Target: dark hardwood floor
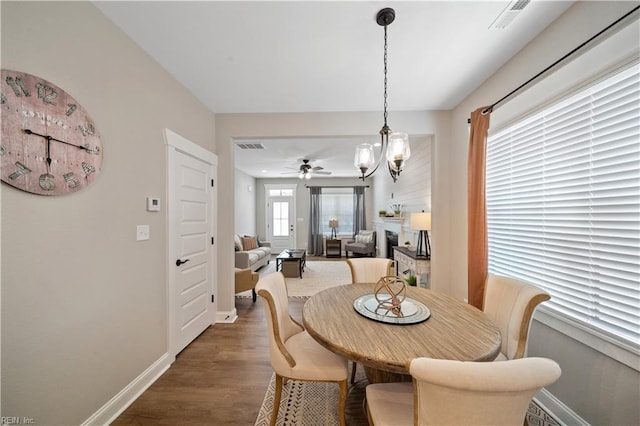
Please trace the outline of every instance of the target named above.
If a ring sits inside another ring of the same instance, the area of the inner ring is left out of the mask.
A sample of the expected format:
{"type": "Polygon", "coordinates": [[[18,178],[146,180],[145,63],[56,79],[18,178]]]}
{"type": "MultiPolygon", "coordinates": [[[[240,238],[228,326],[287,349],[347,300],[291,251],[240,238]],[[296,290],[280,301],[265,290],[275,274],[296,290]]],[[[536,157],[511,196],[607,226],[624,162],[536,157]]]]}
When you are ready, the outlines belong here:
{"type": "MultiPolygon", "coordinates": [[[[112,424],[116,425],[161,424],[174,425],[187,424],[250,425],[254,424],[273,371],[270,364],[266,319],[260,299],[254,304],[250,298],[237,299],[236,307],[240,318],[233,324],[215,324],[206,330],[177,356],[176,362],[112,424]]],[[[300,318],[303,302],[292,301],[290,308],[295,318],[300,318]]]]}
{"type": "MultiPolygon", "coordinates": [[[[235,299],[239,318],[234,324],[216,324],[210,327],[179,354],[172,366],[123,413],[111,424],[116,425],[228,425],[248,426],[254,424],[273,371],[269,359],[266,318],[260,299],[254,304],[250,298],[235,299]]],[[[361,404],[362,395],[351,394],[356,399],[347,410],[352,424],[366,424],[361,404]]],[[[300,322],[304,299],[290,298],[290,310],[293,317],[300,322]]]]}

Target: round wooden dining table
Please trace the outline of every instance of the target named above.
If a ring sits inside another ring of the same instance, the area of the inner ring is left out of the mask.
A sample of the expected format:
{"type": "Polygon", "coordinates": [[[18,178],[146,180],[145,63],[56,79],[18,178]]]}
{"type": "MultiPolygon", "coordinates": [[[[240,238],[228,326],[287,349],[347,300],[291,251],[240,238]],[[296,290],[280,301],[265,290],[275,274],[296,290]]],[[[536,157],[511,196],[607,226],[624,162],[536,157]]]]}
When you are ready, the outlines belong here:
{"type": "Polygon", "coordinates": [[[357,283],[328,288],[310,297],[303,307],[303,323],[309,334],[322,345],[331,351],[370,368],[366,373],[370,381],[390,381],[382,376],[372,377],[374,370],[408,376],[408,364],[413,358],[422,357],[468,361],[493,361],[501,349],[501,335],[497,326],[479,309],[442,293],[415,287],[407,287],[406,297],[422,303],[430,310],[430,317],[425,321],[413,324],[392,324],[369,319],[354,310],[354,301],[361,296],[374,293],[375,283],[357,283]]]}

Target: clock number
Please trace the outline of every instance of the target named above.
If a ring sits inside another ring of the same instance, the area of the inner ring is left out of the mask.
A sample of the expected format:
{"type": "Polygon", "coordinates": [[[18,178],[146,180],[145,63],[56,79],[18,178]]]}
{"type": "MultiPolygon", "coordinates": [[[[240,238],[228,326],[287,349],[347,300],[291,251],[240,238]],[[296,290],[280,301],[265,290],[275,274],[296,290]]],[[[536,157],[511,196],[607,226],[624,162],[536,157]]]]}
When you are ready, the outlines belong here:
{"type": "Polygon", "coordinates": [[[84,171],[86,176],[88,176],[93,173],[95,172],[95,167],[83,161],[81,165],[83,170],[84,171]]]}
{"type": "Polygon", "coordinates": [[[79,186],[80,185],[80,181],[75,177],[73,172],[70,172],[63,175],[64,179],[68,186],[68,187],[73,189],[79,186]]]}
{"type": "Polygon", "coordinates": [[[81,132],[85,137],[89,135],[94,135],[95,133],[95,128],[93,124],[91,123],[87,123],[87,125],[79,125],[78,127],[81,132]]]}
{"type": "Polygon", "coordinates": [[[6,154],[6,149],[4,145],[0,145],[0,156],[2,156],[6,154]]]}
{"type": "Polygon", "coordinates": [[[2,93],[0,93],[0,104],[4,104],[8,101],[7,100],[6,96],[2,93]]]}
{"type": "Polygon", "coordinates": [[[39,82],[36,86],[38,90],[38,98],[43,100],[43,102],[48,104],[55,105],[55,100],[57,96],[57,93],[51,86],[45,85],[39,82]]]}
{"type": "Polygon", "coordinates": [[[21,176],[31,172],[31,169],[30,169],[23,164],[19,162],[15,162],[15,166],[19,169],[17,170],[11,174],[9,176],[10,179],[14,180],[21,176]]]}
{"type": "Polygon", "coordinates": [[[39,184],[42,189],[48,191],[54,190],[56,186],[55,183],[54,176],[48,173],[45,173],[40,176],[39,180],[39,184]]]}
{"type": "Polygon", "coordinates": [[[11,87],[17,97],[21,97],[23,92],[26,97],[30,97],[30,93],[27,88],[22,78],[18,77],[14,78],[8,75],[6,79],[7,84],[11,87]]]}
{"type": "Polygon", "coordinates": [[[66,116],[71,116],[73,113],[77,108],[78,107],[74,104],[67,104],[68,108],[66,112],[66,116]]]}
{"type": "Polygon", "coordinates": [[[98,155],[100,154],[100,149],[99,147],[91,148],[87,145],[85,145],[82,149],[89,154],[98,155]]]}

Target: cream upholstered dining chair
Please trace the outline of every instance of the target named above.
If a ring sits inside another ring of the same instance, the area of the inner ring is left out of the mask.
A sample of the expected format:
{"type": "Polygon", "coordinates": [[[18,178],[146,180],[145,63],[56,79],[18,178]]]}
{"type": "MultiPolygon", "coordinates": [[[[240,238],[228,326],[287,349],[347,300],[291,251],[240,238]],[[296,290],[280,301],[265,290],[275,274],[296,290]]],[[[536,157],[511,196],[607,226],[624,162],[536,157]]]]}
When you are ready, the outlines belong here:
{"type": "Polygon", "coordinates": [[[550,299],[550,295],[538,287],[513,278],[489,274],[486,280],[483,311],[498,325],[502,336],[502,347],[496,361],[521,358],[526,355],[528,336],[532,318],[534,311],[539,304],[550,299]]]}
{"type": "MultiPolygon", "coordinates": [[[[393,274],[393,262],[391,259],[383,258],[359,258],[355,259],[347,259],[347,263],[349,267],[351,274],[352,283],[377,283],[380,278],[393,274]]],[[[356,367],[357,363],[354,361],[352,365],[351,376],[351,383],[355,382],[356,367]]]]}
{"type": "Polygon", "coordinates": [[[280,272],[275,272],[260,278],[256,287],[256,291],[261,298],[267,314],[267,320],[269,328],[270,354],[270,360],[276,376],[274,407],[270,425],[275,425],[279,408],[283,384],[289,379],[304,381],[335,382],[339,383],[340,393],[338,415],[341,426],[346,425],[345,414],[346,399],[348,387],[347,380],[348,371],[346,359],[329,351],[318,343],[305,331],[303,327],[290,316],[288,304],[288,297],[284,275],[280,272]]]}
{"type": "Polygon", "coordinates": [[[391,259],[383,258],[358,258],[356,259],[347,259],[347,263],[350,269],[352,281],[352,283],[365,283],[369,282],[373,283],[377,283],[380,278],[390,275],[395,275],[393,272],[393,262],[391,259]]]}
{"type": "Polygon", "coordinates": [[[385,383],[368,385],[366,389],[366,401],[369,424],[377,426],[430,425],[524,425],[527,409],[533,396],[543,387],[553,383],[561,376],[561,369],[555,361],[545,358],[536,358],[532,357],[500,362],[469,362],[424,358],[417,358],[411,361],[409,369],[414,383],[385,383]]]}

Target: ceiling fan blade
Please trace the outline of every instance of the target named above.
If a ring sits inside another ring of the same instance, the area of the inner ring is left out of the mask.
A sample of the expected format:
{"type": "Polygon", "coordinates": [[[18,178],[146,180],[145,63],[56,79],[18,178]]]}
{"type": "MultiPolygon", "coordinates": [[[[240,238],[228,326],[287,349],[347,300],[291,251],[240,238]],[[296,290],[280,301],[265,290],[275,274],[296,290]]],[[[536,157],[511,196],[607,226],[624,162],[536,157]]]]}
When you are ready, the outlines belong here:
{"type": "Polygon", "coordinates": [[[313,174],[322,175],[331,175],[332,173],[333,172],[325,171],[314,171],[313,174]]]}
{"type": "Polygon", "coordinates": [[[311,170],[316,171],[323,170],[324,168],[320,166],[316,166],[311,168],[313,169],[311,170]]]}

